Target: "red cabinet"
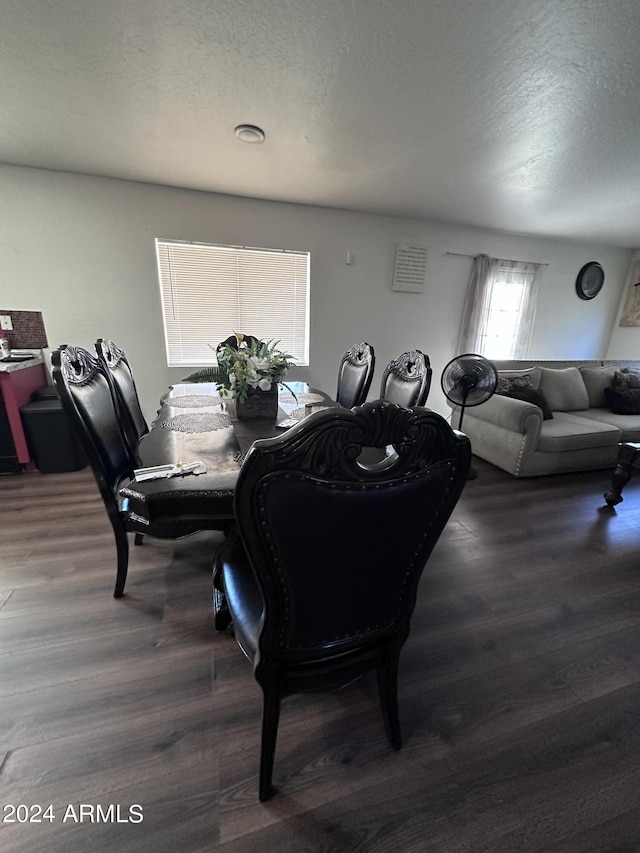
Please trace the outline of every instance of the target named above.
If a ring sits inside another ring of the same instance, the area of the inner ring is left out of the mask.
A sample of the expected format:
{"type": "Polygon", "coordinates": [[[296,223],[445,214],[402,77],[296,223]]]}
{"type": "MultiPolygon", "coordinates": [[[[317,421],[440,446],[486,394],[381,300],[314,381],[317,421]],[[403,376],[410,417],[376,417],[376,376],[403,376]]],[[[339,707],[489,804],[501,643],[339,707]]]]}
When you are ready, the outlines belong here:
{"type": "MultiPolygon", "coordinates": [[[[40,359],[36,364],[4,365],[0,369],[0,389],[2,394],[3,408],[2,417],[5,422],[2,433],[6,436],[0,449],[2,460],[16,459],[17,467],[22,466],[33,467],[28,445],[20,415],[20,407],[30,402],[33,393],[47,384],[47,376],[44,364],[40,359]]],[[[5,460],[5,468],[9,463],[5,460]]]]}

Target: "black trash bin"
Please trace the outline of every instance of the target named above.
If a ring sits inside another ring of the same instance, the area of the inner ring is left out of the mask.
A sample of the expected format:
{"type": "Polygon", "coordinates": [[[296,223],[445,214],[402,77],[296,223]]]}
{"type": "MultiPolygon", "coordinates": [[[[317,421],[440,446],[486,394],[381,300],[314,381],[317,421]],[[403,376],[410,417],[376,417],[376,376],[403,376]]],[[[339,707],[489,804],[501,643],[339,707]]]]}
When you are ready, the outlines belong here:
{"type": "Polygon", "coordinates": [[[87,460],[83,450],[73,431],[58,395],[55,386],[49,386],[33,394],[32,402],[21,407],[20,412],[32,455],[40,472],[45,473],[59,473],[75,471],[86,467],[87,460]]]}
{"type": "Polygon", "coordinates": [[[34,392],[31,397],[31,402],[34,402],[48,400],[59,400],[59,392],[57,386],[53,385],[46,385],[34,392]]]}

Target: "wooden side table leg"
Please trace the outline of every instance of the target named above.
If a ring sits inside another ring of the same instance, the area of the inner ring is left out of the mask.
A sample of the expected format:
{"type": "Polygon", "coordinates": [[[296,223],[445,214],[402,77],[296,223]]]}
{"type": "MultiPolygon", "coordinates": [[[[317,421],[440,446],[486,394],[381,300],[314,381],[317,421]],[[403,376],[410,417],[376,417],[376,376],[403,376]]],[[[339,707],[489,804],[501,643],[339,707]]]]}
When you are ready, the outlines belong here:
{"type": "Polygon", "coordinates": [[[609,506],[613,506],[623,501],[621,491],[631,477],[632,466],[637,454],[636,448],[623,444],[620,448],[618,455],[616,467],[612,475],[611,488],[604,495],[604,499],[609,506]]]}

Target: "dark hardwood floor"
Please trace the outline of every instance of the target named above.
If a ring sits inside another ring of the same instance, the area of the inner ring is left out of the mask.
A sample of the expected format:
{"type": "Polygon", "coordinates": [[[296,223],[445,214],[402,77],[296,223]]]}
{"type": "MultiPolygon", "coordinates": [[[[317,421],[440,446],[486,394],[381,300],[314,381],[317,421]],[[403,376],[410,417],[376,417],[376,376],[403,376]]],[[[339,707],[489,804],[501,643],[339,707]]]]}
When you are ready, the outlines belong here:
{"type": "Polygon", "coordinates": [[[469,482],[423,576],[411,634],[401,659],[400,707],[405,747],[393,753],[385,738],[373,678],[331,695],[294,697],[284,702],[274,775],[280,794],[267,804],[257,802],[261,695],[250,668],[230,635],[216,635],[212,625],[210,568],[220,534],[208,533],[177,542],[148,541],[133,550],[126,597],[114,601],[115,553],[110,528],[89,471],[58,475],[27,474],[0,478],[0,781],[2,812],[0,848],[5,853],[268,851],[495,853],[639,851],[640,843],[640,475],[625,488],[623,503],[613,510],[603,507],[608,471],[518,481],[478,460],[478,479],[469,482]],[[6,822],[18,805],[53,809],[42,822],[6,822]]]}

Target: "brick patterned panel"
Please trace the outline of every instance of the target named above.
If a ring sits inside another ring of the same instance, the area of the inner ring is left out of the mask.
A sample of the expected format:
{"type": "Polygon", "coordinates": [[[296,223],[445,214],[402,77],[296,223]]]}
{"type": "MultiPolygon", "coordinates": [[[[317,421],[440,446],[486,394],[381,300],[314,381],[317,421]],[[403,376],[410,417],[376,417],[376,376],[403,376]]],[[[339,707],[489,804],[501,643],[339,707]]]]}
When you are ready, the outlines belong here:
{"type": "Polygon", "coordinates": [[[6,309],[0,309],[0,315],[11,315],[13,330],[5,332],[11,349],[39,349],[48,346],[47,338],[41,311],[18,311],[6,309]]]}

